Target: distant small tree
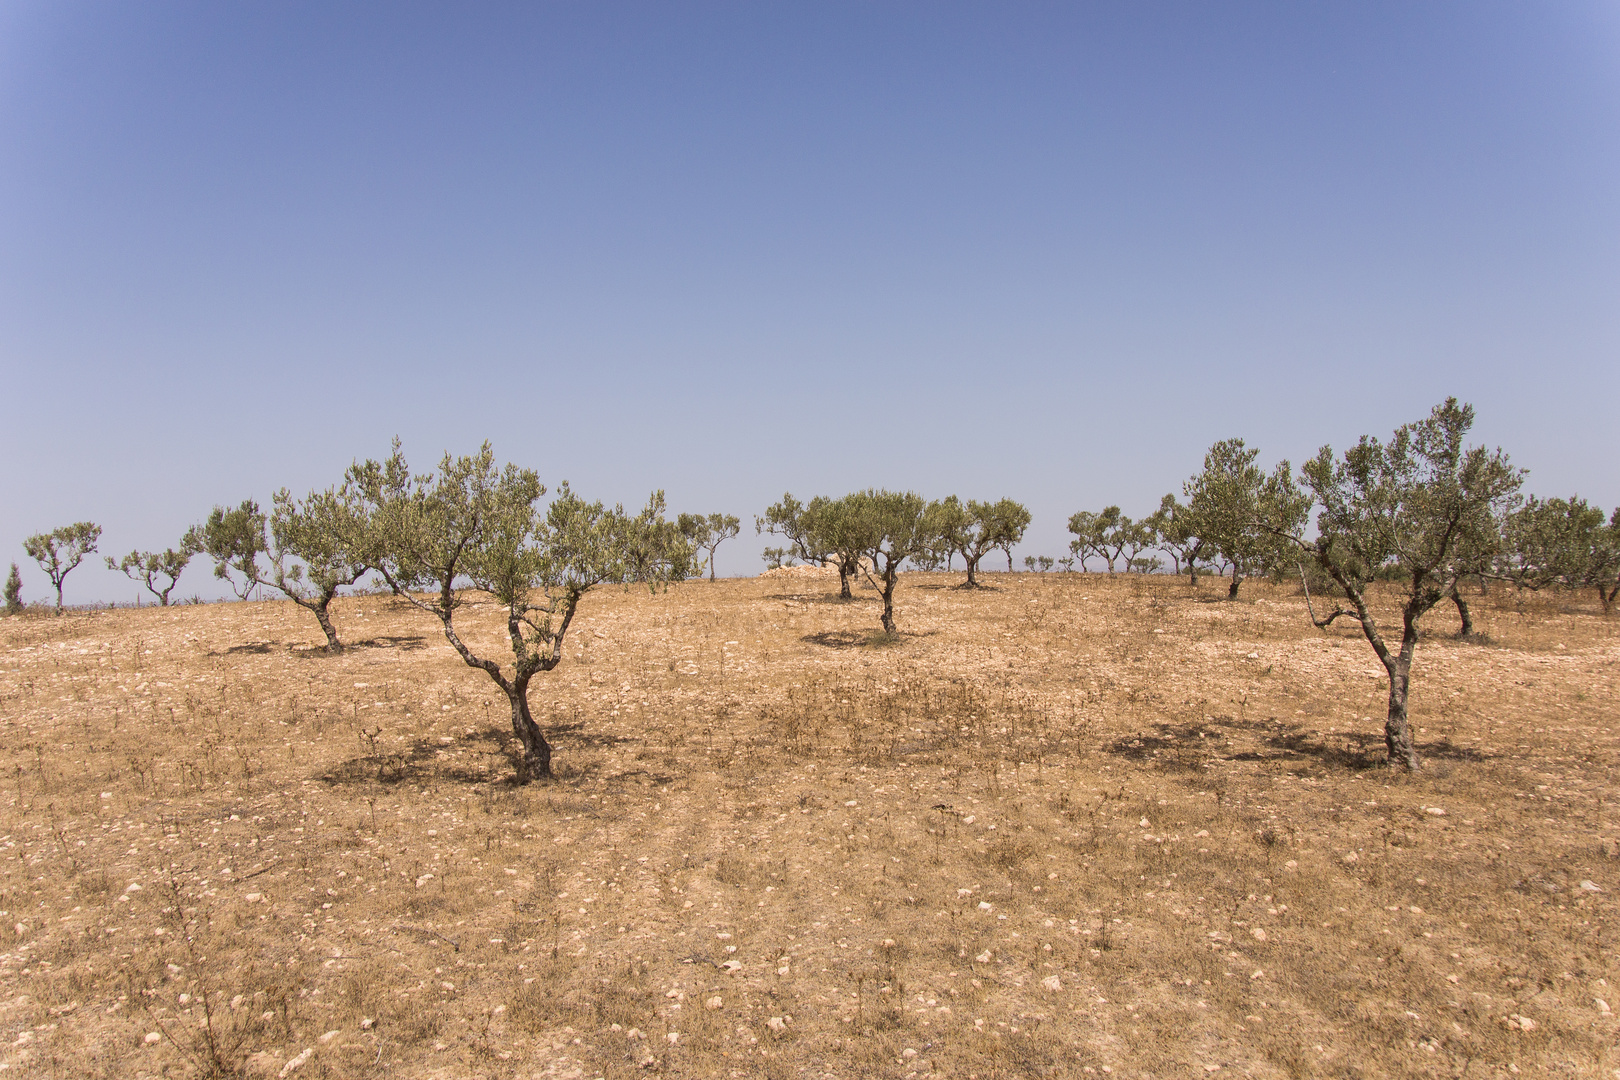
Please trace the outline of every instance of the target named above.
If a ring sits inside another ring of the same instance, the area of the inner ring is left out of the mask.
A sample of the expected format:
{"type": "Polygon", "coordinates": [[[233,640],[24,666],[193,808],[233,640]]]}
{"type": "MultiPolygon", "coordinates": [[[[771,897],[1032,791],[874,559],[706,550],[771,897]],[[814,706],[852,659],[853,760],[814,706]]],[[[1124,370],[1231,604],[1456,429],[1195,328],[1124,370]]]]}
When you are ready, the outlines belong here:
{"type": "Polygon", "coordinates": [[[266,551],[266,519],[255,500],[247,499],[235,507],[215,506],[206,521],[188,530],[181,543],[207,555],[214,561],[214,577],[227,583],[239,598],[246,600],[260,583],[258,557],[266,551]]]}
{"type": "Polygon", "coordinates": [[[816,496],[803,505],[788,492],[780,502],[768,508],[764,517],[756,517],[756,532],[768,532],[783,536],[788,542],[783,558],[796,558],[808,564],[821,565],[834,564],[840,572],[840,598],[852,600],[851,581],[860,569],[859,537],[849,527],[847,500],[816,496]]]}
{"type": "Polygon", "coordinates": [[[1104,526],[1099,523],[1099,514],[1089,511],[1078,511],[1069,518],[1068,529],[1075,537],[1069,544],[1071,554],[1077,559],[1081,572],[1090,572],[1086,562],[1089,557],[1103,555],[1098,538],[1104,526]]]}
{"type": "Polygon", "coordinates": [[[4,596],[5,614],[10,615],[21,614],[24,610],[24,606],[21,596],[21,583],[19,569],[16,563],[11,563],[10,572],[5,585],[4,596]]]}
{"type": "Polygon", "coordinates": [[[104,559],[108,569],[120,571],[132,580],[144,585],[159,601],[161,606],[169,606],[171,594],[176,586],[179,577],[196,551],[188,542],[189,534],[182,538],[180,551],[170,548],[160,552],[132,551],[116,563],[110,555],[104,559]]]}
{"type": "Polygon", "coordinates": [[[943,534],[949,535],[954,550],[962,554],[967,567],[968,578],[963,587],[978,588],[977,573],[981,560],[993,550],[1001,550],[1007,553],[1011,571],[1011,549],[1022,541],[1031,519],[1030,511],[1012,498],[1003,498],[993,503],[969,500],[960,518],[950,504],[953,498],[939,502],[936,512],[936,521],[943,534]]]}
{"type": "Polygon", "coordinates": [[[1152,516],[1141,521],[1131,523],[1129,518],[1124,519],[1128,526],[1120,530],[1116,540],[1118,551],[1127,572],[1151,572],[1140,570],[1141,566],[1151,562],[1155,570],[1159,564],[1157,559],[1143,559],[1139,557],[1142,551],[1155,548],[1159,541],[1156,520],[1152,516]]]}
{"type": "Polygon", "coordinates": [[[552,748],[531,713],[527,695],[534,675],[553,670],[563,659],[565,638],[583,595],[601,583],[629,583],[635,575],[629,553],[640,548],[643,567],[664,574],[664,582],[683,579],[696,551],[662,514],[662,493],[656,493],[638,516],[579,499],[564,482],[543,511],[536,505],[546,491],[534,471],[509,464],[498,468],[488,442],[475,456],[443,457],[437,475],[412,476],[397,443],[387,462],[368,461],[350,468],[350,478],[365,496],[379,543],[378,569],[398,596],[439,619],[447,640],[467,665],[484,671],[509,699],[513,732],[521,749],[515,767],[519,784],[552,777],[552,748]],[[514,663],[509,674],[500,662],[475,654],[462,638],[455,622],[469,588],[490,594],[503,606],[514,663]],[[677,550],[647,555],[648,537],[679,546],[677,550]],[[424,599],[413,592],[418,587],[430,590],[424,599]]]}
{"type": "Polygon", "coordinates": [[[1116,563],[1123,562],[1128,570],[1130,561],[1144,548],[1151,547],[1155,539],[1151,528],[1135,522],[1117,506],[1109,506],[1097,513],[1082,511],[1072,515],[1069,521],[1069,531],[1077,537],[1070,544],[1070,551],[1078,557],[1083,568],[1085,558],[1093,554],[1104,559],[1110,574],[1115,573],[1116,563]]]}
{"type": "Polygon", "coordinates": [[[738,536],[740,529],[740,520],[737,516],[716,513],[705,516],[682,513],[678,519],[678,529],[685,538],[696,547],[708,551],[709,581],[716,581],[715,561],[716,550],[720,543],[738,536]]]}
{"type": "MultiPolygon", "coordinates": [[[[956,553],[971,546],[974,531],[969,510],[955,494],[938,501],[937,507],[936,532],[931,548],[913,557],[913,564],[923,570],[951,570],[956,553]]],[[[969,557],[969,584],[962,587],[971,587],[975,584],[973,560],[969,557]]]]}
{"type": "Polygon", "coordinates": [[[1178,502],[1174,493],[1163,495],[1159,509],[1147,520],[1156,533],[1158,549],[1172,558],[1174,574],[1179,575],[1185,565],[1191,584],[1196,585],[1199,564],[1205,558],[1205,542],[1194,533],[1194,523],[1190,510],[1178,502]]]}
{"type": "Polygon", "coordinates": [[[1268,476],[1255,463],[1259,450],[1246,448],[1242,439],[1230,439],[1215,443],[1206,455],[1203,472],[1185,482],[1184,493],[1189,499],[1186,524],[1192,532],[1232,567],[1228,598],[1236,598],[1245,574],[1272,570],[1288,564],[1290,548],[1286,538],[1296,536],[1308,516],[1310,501],[1295,485],[1289,461],[1281,461],[1268,476]]]}
{"type": "MultiPolygon", "coordinates": [[[[792,565],[795,560],[810,565],[825,565],[828,560],[828,552],[823,538],[817,528],[820,512],[827,500],[817,497],[811,501],[812,505],[807,507],[789,493],[785,493],[781,501],[767,508],[764,516],[755,518],[756,533],[768,533],[781,536],[787,542],[782,548],[767,548],[765,554],[768,563],[774,560],[776,565],[792,565]]],[[[846,579],[844,593],[848,595],[846,579]]]]}
{"type": "Polygon", "coordinates": [[[1037,560],[1035,556],[1031,555],[1025,557],[1023,561],[1027,572],[1035,573],[1037,566],[1037,560]]]}
{"type": "Polygon", "coordinates": [[[1387,445],[1366,435],[1337,462],[1327,445],[1301,471],[1320,506],[1317,540],[1309,542],[1269,524],[1277,538],[1310,552],[1351,606],[1339,606],[1319,619],[1311,608],[1312,621],[1323,628],[1342,616],[1356,621],[1388,674],[1389,694],[1385,732],[1389,763],[1416,770],[1420,763],[1411,738],[1408,710],[1411,669],[1421,617],[1437,603],[1455,594],[1460,578],[1476,571],[1481,559],[1498,547],[1497,522],[1511,509],[1524,476],[1501,451],[1462,445],[1475,416],[1472,407],[1449,398],[1423,420],[1399,427],[1387,445]],[[1402,636],[1397,648],[1387,642],[1367,600],[1368,584],[1387,567],[1402,585],[1402,636]]]}
{"type": "Polygon", "coordinates": [[[1012,569],[1012,548],[1022,542],[1031,521],[1030,510],[1012,498],[1002,498],[993,503],[969,501],[968,510],[978,534],[989,543],[982,554],[999,549],[1007,556],[1009,573],[1012,569]]]}
{"type": "Polygon", "coordinates": [[[1604,614],[1609,614],[1620,590],[1620,507],[1605,524],[1603,512],[1580,497],[1540,499],[1533,496],[1504,520],[1504,547],[1496,574],[1526,588],[1560,587],[1575,590],[1591,587],[1597,592],[1604,614]]]}
{"type": "Polygon", "coordinates": [[[92,522],[85,521],[58,528],[49,533],[36,534],[25,539],[23,545],[26,553],[37,562],[49,577],[56,591],[56,614],[63,614],[63,583],[67,574],[79,565],[87,554],[96,553],[101,527],[92,522]]]}
{"type": "Polygon", "coordinates": [[[894,634],[893,599],[900,569],[908,559],[937,545],[942,514],[939,503],[929,503],[916,493],[869,489],[840,499],[839,527],[845,539],[872,567],[867,579],[880,590],[883,604],[881,622],[885,632],[894,634]]]}
{"type": "Polygon", "coordinates": [[[274,494],[272,511],[268,518],[251,499],[234,508],[215,507],[204,524],[190,531],[185,541],[215,560],[215,576],[230,583],[237,595],[246,600],[256,585],[275,589],[315,616],[326,640],[325,651],[334,655],[344,649],[330,616],[330,606],[341,588],[353,585],[368,572],[376,558],[371,530],[358,490],[350,483],[295,499],[285,487],[274,494]]]}

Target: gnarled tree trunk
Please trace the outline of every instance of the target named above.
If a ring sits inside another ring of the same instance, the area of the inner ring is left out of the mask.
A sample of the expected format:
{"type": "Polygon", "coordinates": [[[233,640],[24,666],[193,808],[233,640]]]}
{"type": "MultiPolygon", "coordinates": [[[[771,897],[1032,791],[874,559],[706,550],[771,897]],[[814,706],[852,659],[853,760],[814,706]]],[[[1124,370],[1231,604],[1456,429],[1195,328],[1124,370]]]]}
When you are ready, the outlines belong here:
{"type": "Polygon", "coordinates": [[[1410,771],[1418,770],[1420,763],[1413,742],[1408,712],[1411,662],[1417,639],[1415,620],[1407,620],[1400,653],[1383,657],[1389,680],[1389,693],[1385,732],[1389,765],[1402,765],[1410,771]]]}
{"type": "Polygon", "coordinates": [[[328,612],[328,607],[332,597],[326,596],[316,600],[308,601],[294,597],[295,602],[309,610],[314,614],[327,640],[325,651],[332,656],[344,651],[328,612]]]}
{"type": "Polygon", "coordinates": [[[516,779],[519,784],[526,784],[533,780],[552,779],[551,748],[531,714],[527,700],[528,676],[520,676],[504,687],[511,705],[513,732],[522,749],[516,763],[516,779]]]}
{"type": "Polygon", "coordinates": [[[1454,592],[1452,597],[1458,612],[1461,624],[1458,636],[1466,638],[1473,634],[1474,629],[1469,608],[1466,602],[1459,592],[1454,592]]]}

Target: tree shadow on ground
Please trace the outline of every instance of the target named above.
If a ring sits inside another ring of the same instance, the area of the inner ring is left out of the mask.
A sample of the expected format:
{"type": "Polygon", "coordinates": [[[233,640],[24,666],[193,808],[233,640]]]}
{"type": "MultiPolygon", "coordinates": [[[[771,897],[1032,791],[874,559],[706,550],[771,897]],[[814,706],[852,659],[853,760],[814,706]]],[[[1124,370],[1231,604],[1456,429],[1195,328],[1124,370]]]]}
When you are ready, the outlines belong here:
{"type": "Polygon", "coordinates": [[[505,732],[485,730],[466,734],[447,743],[425,737],[413,740],[406,750],[386,751],[371,748],[367,753],[342,762],[315,778],[335,787],[361,786],[376,783],[388,785],[431,778],[470,783],[490,783],[512,780],[511,762],[515,740],[505,732]],[[490,760],[498,756],[501,764],[493,766],[490,760]],[[465,760],[461,754],[477,755],[471,760],[465,760]]]}
{"type": "Polygon", "coordinates": [[[826,631],[803,636],[799,639],[807,643],[835,649],[846,649],[859,647],[865,644],[871,635],[871,631],[826,631]]]}
{"type": "MultiPolygon", "coordinates": [[[[1329,769],[1363,771],[1388,765],[1387,749],[1381,732],[1339,733],[1329,736],[1313,734],[1297,727],[1259,721],[1245,721],[1223,716],[1206,725],[1157,724],[1153,732],[1122,738],[1105,747],[1105,751],[1130,760],[1176,769],[1200,770],[1214,760],[1254,762],[1308,761],[1329,769]],[[1261,748],[1228,752],[1230,739],[1221,728],[1269,734],[1261,738],[1261,748]]],[[[1442,739],[1416,745],[1420,759],[1478,763],[1494,756],[1442,739]]]]}
{"type": "MultiPolygon", "coordinates": [[[[382,636],[348,643],[343,646],[343,651],[348,652],[364,649],[390,649],[395,648],[405,651],[416,651],[427,647],[426,638],[420,635],[409,636],[382,636]]],[[[324,646],[292,646],[289,650],[294,656],[303,659],[312,659],[334,657],[342,655],[341,653],[329,653],[324,646]]]]}
{"type": "Polygon", "coordinates": [[[852,603],[863,598],[857,597],[843,598],[836,590],[830,593],[787,593],[767,594],[766,599],[794,602],[808,604],[829,604],[840,605],[852,603]]]}
{"type": "MultiPolygon", "coordinates": [[[[332,786],[360,786],[376,783],[387,785],[432,779],[465,783],[514,785],[518,743],[508,730],[491,728],[469,732],[444,743],[441,737],[414,739],[406,749],[389,751],[370,746],[367,753],[343,761],[316,778],[332,786]]],[[[569,749],[605,748],[638,740],[620,736],[586,731],[584,720],[541,726],[553,749],[566,755],[569,749]]],[[[654,778],[655,783],[668,783],[670,778],[654,778]]]]}
{"type": "Polygon", "coordinates": [[[227,648],[221,652],[210,653],[209,656],[234,655],[242,655],[249,654],[258,655],[267,654],[273,651],[274,643],[270,642],[251,642],[227,648]]]}

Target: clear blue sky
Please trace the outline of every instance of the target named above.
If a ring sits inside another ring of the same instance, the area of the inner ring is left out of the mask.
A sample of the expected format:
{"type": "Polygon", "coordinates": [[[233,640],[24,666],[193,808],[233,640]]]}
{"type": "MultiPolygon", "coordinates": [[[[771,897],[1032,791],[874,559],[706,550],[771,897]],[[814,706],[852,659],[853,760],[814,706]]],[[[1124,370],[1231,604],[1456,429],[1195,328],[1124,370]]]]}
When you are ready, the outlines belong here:
{"type": "MultiPolygon", "coordinates": [[[[591,496],[637,503],[662,486],[674,509],[755,515],[776,498],[881,486],[1025,501],[1036,515],[1026,552],[1063,554],[1069,513],[1114,502],[1142,514],[1198,467],[1210,442],[1239,434],[1271,461],[1387,432],[1452,393],[1478,406],[1478,439],[1507,448],[1539,492],[1620,501],[1620,7],[1612,3],[1066,4],[144,4],[11,0],[0,7],[0,562],[24,563],[26,595],[42,598],[46,581],[22,554],[23,535],[87,517],[104,525],[104,553],[166,546],[214,504],[331,484],[351,458],[382,455],[396,433],[416,465],[493,440],[497,453],[591,496]]],[[[132,598],[135,586],[96,566],[69,578],[69,601],[132,598]]],[[[720,551],[722,573],[755,573],[761,544],[750,530],[720,551]]],[[[213,592],[200,564],[181,591],[213,592]]]]}

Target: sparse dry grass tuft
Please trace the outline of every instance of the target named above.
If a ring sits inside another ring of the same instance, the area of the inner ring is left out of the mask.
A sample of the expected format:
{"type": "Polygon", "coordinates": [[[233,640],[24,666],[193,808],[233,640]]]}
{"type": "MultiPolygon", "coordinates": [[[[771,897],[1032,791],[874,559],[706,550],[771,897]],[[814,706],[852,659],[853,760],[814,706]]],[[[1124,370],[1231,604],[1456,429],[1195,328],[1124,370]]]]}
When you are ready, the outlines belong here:
{"type": "MultiPolygon", "coordinates": [[[[1240,603],[1157,576],[987,575],[989,590],[955,590],[956,577],[910,575],[901,588],[898,635],[878,635],[870,592],[848,603],[814,574],[590,596],[562,667],[534,688],[534,706],[558,744],[558,783],[513,787],[501,704],[417,613],[382,597],[340,601],[335,619],[353,651],[327,658],[313,623],[289,604],[234,604],[0,621],[0,717],[5,725],[0,863],[2,1064],[41,1076],[275,1075],[304,1076],[1136,1076],[1238,1072],[1263,1077],[1614,1074],[1620,829],[1613,818],[1617,629],[1582,598],[1496,594],[1475,601],[1478,636],[1462,642],[1439,611],[1419,652],[1412,710],[1428,769],[1411,778],[1380,767],[1383,682],[1369,648],[1351,632],[1313,631],[1293,590],[1248,583],[1240,603]]],[[[494,652],[503,629],[491,607],[469,636],[494,652]]]]}

